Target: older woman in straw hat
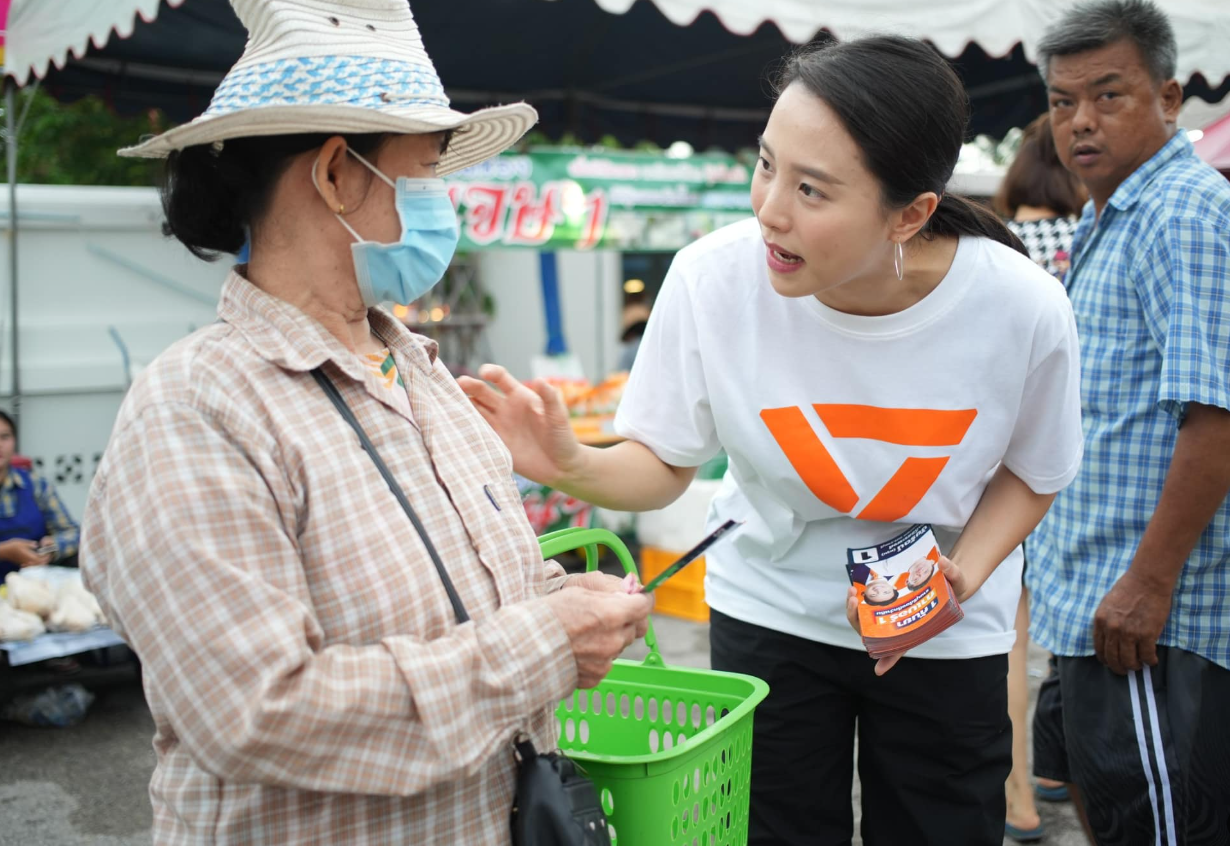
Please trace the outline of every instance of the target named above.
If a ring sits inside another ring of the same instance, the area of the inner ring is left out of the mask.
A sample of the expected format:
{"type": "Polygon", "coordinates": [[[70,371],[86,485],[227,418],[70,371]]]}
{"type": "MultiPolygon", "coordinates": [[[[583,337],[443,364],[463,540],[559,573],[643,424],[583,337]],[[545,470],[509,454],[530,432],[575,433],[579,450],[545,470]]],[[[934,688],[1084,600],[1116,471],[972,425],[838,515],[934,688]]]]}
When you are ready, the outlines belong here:
{"type": "Polygon", "coordinates": [[[250,237],[251,261],[228,274],[215,323],[169,348],[144,372],[127,397],[91,492],[83,527],[82,568],[89,586],[142,661],[158,760],[151,786],[157,843],[506,843],[516,770],[508,740],[524,730],[542,747],[554,746],[553,705],[577,686],[593,686],[644,625],[652,600],[623,592],[612,576],[571,577],[543,561],[519,503],[507,451],[437,360],[434,343],[410,333],[377,304],[412,301],[439,280],[457,243],[457,222],[439,176],[499,153],[532,126],[536,113],[523,103],[463,115],[450,109],[405,0],[233,0],[251,38],[202,117],[121,154],[167,158],[166,229],[199,256],[234,252],[250,237]],[[337,390],[422,525],[416,527],[326,390],[337,390]]]}

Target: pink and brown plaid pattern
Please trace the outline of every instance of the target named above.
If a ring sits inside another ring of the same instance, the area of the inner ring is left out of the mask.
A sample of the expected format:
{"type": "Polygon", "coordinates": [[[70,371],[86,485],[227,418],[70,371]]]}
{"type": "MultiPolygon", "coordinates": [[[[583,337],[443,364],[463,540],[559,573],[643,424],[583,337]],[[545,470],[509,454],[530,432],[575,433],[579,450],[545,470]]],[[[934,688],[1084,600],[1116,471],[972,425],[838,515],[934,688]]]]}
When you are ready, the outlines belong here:
{"type": "Polygon", "coordinates": [[[86,506],[81,558],[86,583],[143,662],[146,694],[155,720],[158,763],[150,786],[158,844],[507,844],[514,772],[508,741],[517,729],[527,728],[541,749],[555,745],[554,704],[576,686],[575,664],[564,629],[540,597],[562,581],[562,570],[544,563],[519,501],[508,453],[437,360],[435,346],[376,309],[371,326],[389,347],[406,384],[411,414],[408,418],[379,378],[314,320],[232,273],[224,288],[217,322],[173,346],[142,374],[124,404],[86,506]],[[417,509],[473,620],[460,627],[425,549],[353,433],[308,373],[322,363],[417,509]]]}

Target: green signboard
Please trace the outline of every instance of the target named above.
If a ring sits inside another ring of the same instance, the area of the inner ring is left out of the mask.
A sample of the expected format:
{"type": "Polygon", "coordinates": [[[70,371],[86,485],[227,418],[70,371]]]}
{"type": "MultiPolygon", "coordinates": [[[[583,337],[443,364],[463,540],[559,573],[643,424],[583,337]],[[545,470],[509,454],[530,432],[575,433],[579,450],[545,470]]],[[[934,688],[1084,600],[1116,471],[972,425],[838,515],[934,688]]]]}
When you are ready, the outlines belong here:
{"type": "Polygon", "coordinates": [[[726,154],[698,154],[682,159],[628,151],[573,151],[545,149],[522,154],[505,154],[447,177],[449,192],[459,214],[462,228],[460,250],[506,247],[568,249],[677,250],[706,233],[751,215],[750,196],[751,168],[726,154]]]}

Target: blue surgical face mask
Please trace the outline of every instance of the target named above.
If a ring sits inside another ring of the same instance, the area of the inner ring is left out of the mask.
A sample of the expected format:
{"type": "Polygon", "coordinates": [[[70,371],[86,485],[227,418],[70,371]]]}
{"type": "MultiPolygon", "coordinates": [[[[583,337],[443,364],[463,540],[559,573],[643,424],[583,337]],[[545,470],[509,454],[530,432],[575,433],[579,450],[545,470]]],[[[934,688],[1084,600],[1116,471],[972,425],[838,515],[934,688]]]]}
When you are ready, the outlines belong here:
{"type": "MultiPolygon", "coordinates": [[[[404,305],[417,300],[441,280],[453,257],[459,240],[459,228],[456,214],[443,180],[436,178],[398,178],[395,182],[353,150],[348,150],[352,155],[395,190],[395,204],[401,227],[400,241],[384,244],[365,240],[339,215],[335,215],[357,241],[351,247],[360,294],[365,305],[371,307],[386,301],[404,305]]],[[[313,181],[316,185],[316,168],[313,166],[313,181]]]]}

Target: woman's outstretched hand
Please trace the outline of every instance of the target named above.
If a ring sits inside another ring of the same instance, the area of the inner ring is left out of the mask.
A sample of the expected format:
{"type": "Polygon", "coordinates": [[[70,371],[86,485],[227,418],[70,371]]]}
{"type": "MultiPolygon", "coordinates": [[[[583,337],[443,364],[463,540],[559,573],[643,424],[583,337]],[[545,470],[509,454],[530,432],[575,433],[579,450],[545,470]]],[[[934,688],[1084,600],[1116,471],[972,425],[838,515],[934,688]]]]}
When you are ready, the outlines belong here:
{"type": "Polygon", "coordinates": [[[582,449],[571,427],[568,412],[558,391],[540,378],[522,384],[504,368],[486,363],[479,370],[480,379],[463,376],[457,380],[463,391],[511,452],[516,472],[539,483],[554,486],[579,464],[582,449]]]}

